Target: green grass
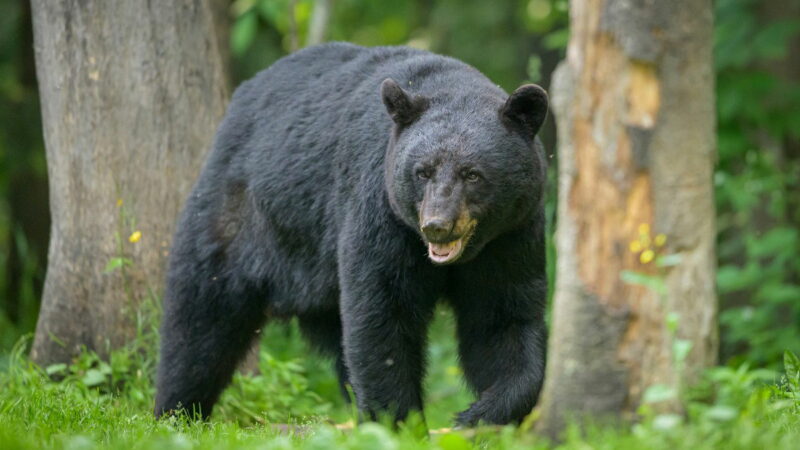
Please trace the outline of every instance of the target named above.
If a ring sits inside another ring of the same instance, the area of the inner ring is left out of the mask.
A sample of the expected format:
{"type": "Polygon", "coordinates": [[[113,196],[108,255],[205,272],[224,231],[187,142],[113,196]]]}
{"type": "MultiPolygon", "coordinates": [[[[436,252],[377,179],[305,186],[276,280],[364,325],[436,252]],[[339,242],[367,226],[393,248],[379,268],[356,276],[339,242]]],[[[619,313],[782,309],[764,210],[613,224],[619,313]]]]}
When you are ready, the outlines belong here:
{"type": "MultiPolygon", "coordinates": [[[[443,448],[453,450],[473,448],[658,449],[691,448],[749,449],[754,448],[795,449],[800,438],[800,364],[787,353],[787,374],[751,369],[719,367],[707,372],[703,382],[686,393],[687,414],[680,416],[656,414],[657,405],[644,405],[639,423],[618,427],[569,427],[557,446],[530,430],[533,421],[520,428],[511,427],[433,433],[428,437],[420,437],[419,427],[408,426],[396,431],[380,424],[364,424],[348,430],[337,430],[329,422],[342,423],[353,418],[353,411],[340,399],[330,362],[309,353],[294,324],[266,328],[259,376],[237,376],[220,401],[210,422],[192,422],[179,418],[157,421],[152,418],[153,377],[155,338],[147,331],[130,347],[114,352],[106,363],[87,351],[70,364],[39,368],[27,361],[24,340],[8,356],[8,366],[0,374],[0,449],[125,448],[148,449],[302,448],[313,449],[340,448],[367,449],[443,448]],[[292,424],[296,433],[277,430],[272,424],[292,424]],[[50,375],[58,376],[62,381],[53,382],[50,375]]],[[[467,406],[471,398],[462,385],[455,358],[450,315],[441,311],[432,329],[426,415],[430,429],[449,426],[454,413],[467,406]]]]}

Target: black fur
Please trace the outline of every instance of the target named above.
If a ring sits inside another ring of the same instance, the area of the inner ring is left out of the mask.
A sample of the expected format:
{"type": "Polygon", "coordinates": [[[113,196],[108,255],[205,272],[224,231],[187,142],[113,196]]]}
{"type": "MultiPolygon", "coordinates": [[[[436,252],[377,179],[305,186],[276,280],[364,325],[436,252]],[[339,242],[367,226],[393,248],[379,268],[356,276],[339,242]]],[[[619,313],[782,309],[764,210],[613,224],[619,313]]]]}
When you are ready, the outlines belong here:
{"type": "Polygon", "coordinates": [[[401,421],[410,410],[421,410],[427,327],[438,299],[450,303],[456,315],[460,355],[467,381],[479,398],[456,419],[461,424],[518,422],[535,405],[544,373],[546,331],[543,319],[546,291],[543,204],[545,158],[535,135],[546,114],[547,99],[540,87],[521,87],[511,98],[472,67],[453,59],[403,47],[366,48],[339,43],[305,49],[280,60],[237,89],[206,164],[180,219],[173,245],[165,295],[155,415],[182,408],[199,409],[206,418],[265,319],[298,316],[302,330],[315,346],[333,356],[343,385],[351,382],[359,408],[369,419],[388,411],[401,421]],[[427,244],[462,238],[468,243],[453,264],[435,265],[427,255],[427,244]],[[420,222],[431,214],[443,221],[435,237],[420,230],[420,222]]]}

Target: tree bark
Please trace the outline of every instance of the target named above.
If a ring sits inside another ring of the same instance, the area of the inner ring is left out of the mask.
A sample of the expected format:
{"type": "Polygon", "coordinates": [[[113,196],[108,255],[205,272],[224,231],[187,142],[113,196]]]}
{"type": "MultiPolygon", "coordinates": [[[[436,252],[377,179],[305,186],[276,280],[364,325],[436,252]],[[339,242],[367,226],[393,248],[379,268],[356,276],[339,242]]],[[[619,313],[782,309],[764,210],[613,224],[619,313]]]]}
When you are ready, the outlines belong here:
{"type": "Polygon", "coordinates": [[[190,0],[158,3],[142,0],[33,0],[34,39],[49,179],[52,228],[42,306],[32,351],[33,360],[41,364],[66,361],[83,346],[103,354],[125,342],[134,332],[133,316],[139,302],[153,292],[159,293],[176,216],[199,171],[228,98],[225,71],[210,0],[190,0]],[[110,272],[104,270],[111,258],[127,257],[133,264],[110,272]],[[128,237],[136,230],[142,232],[139,242],[131,242],[128,237]]]}
{"type": "Polygon", "coordinates": [[[232,59],[230,44],[231,14],[230,12],[231,4],[231,0],[209,0],[211,8],[210,13],[212,15],[215,33],[217,40],[217,47],[220,57],[227,91],[230,91],[233,83],[232,68],[232,59]]]}
{"type": "Polygon", "coordinates": [[[315,0],[307,37],[306,45],[309,46],[315,45],[323,43],[326,39],[333,7],[333,0],[315,0]]]}
{"type": "MultiPolygon", "coordinates": [[[[556,437],[568,419],[616,420],[633,418],[649,386],[662,385],[678,392],[716,359],[717,347],[714,238],[715,234],[712,174],[715,157],[715,127],[712,44],[712,1],[688,0],[669,2],[621,0],[577,0],[570,2],[571,34],[566,60],[557,69],[552,90],[553,108],[557,119],[559,147],[559,198],[557,235],[558,266],[546,382],[541,403],[539,430],[556,437]],[[623,281],[624,272],[642,275],[631,278],[649,280],[649,286],[623,281]],[[678,255],[678,265],[659,267],[656,262],[668,263],[667,255],[678,255]],[[685,359],[679,356],[688,343],[692,346],[685,359]]],[[[675,397],[653,406],[661,411],[680,411],[675,397]]]]}

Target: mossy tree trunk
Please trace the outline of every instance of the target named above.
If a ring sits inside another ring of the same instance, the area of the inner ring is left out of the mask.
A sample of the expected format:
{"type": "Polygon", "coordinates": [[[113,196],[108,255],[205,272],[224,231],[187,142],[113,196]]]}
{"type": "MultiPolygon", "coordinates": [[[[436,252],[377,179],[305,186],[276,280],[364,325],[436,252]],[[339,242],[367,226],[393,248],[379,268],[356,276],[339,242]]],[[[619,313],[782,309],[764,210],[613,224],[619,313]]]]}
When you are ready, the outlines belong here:
{"type": "Polygon", "coordinates": [[[551,95],[558,128],[559,150],[559,201],[557,234],[558,266],[546,382],[541,403],[540,430],[556,436],[568,419],[618,420],[632,418],[643,401],[643,394],[654,385],[666,398],[652,406],[657,410],[679,412],[676,394],[717,358],[714,236],[715,232],[712,176],[715,153],[715,127],[711,0],[678,0],[670,2],[649,2],[622,0],[576,0],[571,2],[571,34],[566,57],[555,73],[551,95]]]}
{"type": "Polygon", "coordinates": [[[32,0],[34,39],[48,169],[52,222],[47,271],[42,305],[32,352],[33,359],[42,364],[66,361],[83,345],[102,354],[122,344],[134,333],[133,318],[138,304],[144,297],[162,292],[163,274],[177,214],[199,171],[229,96],[218,22],[212,13],[219,8],[216,0],[153,2],[142,0],[32,0]],[[108,262],[121,257],[131,264],[106,272],[108,262]],[[128,239],[135,231],[142,233],[137,243],[128,239]]]}

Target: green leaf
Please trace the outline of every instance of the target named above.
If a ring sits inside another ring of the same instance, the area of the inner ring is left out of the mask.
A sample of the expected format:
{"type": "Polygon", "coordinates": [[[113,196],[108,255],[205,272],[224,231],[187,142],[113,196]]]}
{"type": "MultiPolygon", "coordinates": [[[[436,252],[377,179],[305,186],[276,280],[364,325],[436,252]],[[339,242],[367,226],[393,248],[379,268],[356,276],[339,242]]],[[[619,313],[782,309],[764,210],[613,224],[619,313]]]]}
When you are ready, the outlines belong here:
{"type": "Polygon", "coordinates": [[[546,49],[551,50],[562,49],[566,48],[567,44],[569,40],[569,28],[561,28],[563,29],[556,30],[546,35],[543,40],[543,45],[546,49]]]}
{"type": "Polygon", "coordinates": [[[688,355],[691,350],[693,345],[692,341],[684,339],[676,339],[673,343],[673,356],[675,361],[680,362],[684,361],[688,355]]]}
{"type": "Polygon", "coordinates": [[[677,414],[662,414],[655,417],[653,421],[653,427],[658,430],[665,431],[673,429],[680,425],[683,421],[683,417],[677,414]]]}
{"type": "Polygon", "coordinates": [[[456,433],[447,433],[439,437],[437,441],[437,445],[444,450],[468,450],[472,448],[472,446],[468,440],[460,434],[456,433]]]}
{"type": "Polygon", "coordinates": [[[665,324],[667,328],[670,333],[676,333],[680,320],[680,314],[676,312],[669,312],[666,316],[665,320],[665,324]]]}
{"type": "Polygon", "coordinates": [[[277,25],[282,20],[284,20],[289,13],[287,5],[282,2],[270,0],[266,1],[259,1],[257,4],[258,11],[263,19],[270,24],[277,25]]]}
{"type": "Polygon", "coordinates": [[[67,369],[67,365],[63,363],[57,363],[59,364],[54,364],[47,367],[45,370],[48,375],[58,374],[63,372],[67,369]]]}
{"type": "Polygon", "coordinates": [[[656,384],[648,387],[643,396],[642,402],[647,404],[652,403],[657,403],[677,398],[677,391],[673,387],[662,384],[656,384]]]}
{"type": "Polygon", "coordinates": [[[530,81],[535,83],[540,82],[542,78],[541,71],[542,62],[540,57],[537,55],[532,55],[528,61],[527,74],[530,81]]]}
{"type": "Polygon", "coordinates": [[[718,268],[717,281],[720,293],[724,294],[747,288],[757,282],[760,272],[758,267],[750,266],[742,268],[732,265],[725,265],[718,268]]]}
{"type": "Polygon", "coordinates": [[[94,369],[89,369],[85,374],[81,380],[84,385],[88,387],[93,387],[101,384],[105,382],[106,376],[100,370],[94,369]]]}
{"type": "Polygon", "coordinates": [[[725,422],[730,421],[734,419],[738,416],[739,412],[734,408],[730,406],[722,405],[715,405],[708,409],[705,413],[705,417],[712,420],[720,422],[725,422]]]}
{"type": "Polygon", "coordinates": [[[231,30],[231,35],[230,39],[231,45],[231,49],[235,55],[240,56],[249,48],[253,41],[257,32],[258,24],[258,16],[252,11],[248,11],[238,18],[235,22],[231,30]]]}
{"type": "Polygon", "coordinates": [[[360,444],[362,444],[361,448],[397,448],[396,440],[390,431],[385,427],[376,423],[365,423],[357,428],[355,433],[353,434],[360,444]]]}
{"type": "Polygon", "coordinates": [[[230,10],[236,18],[237,17],[245,13],[254,7],[256,3],[256,0],[234,0],[230,6],[230,10]]]}
{"type": "Polygon", "coordinates": [[[791,305],[800,300],[800,285],[786,284],[778,282],[763,284],[757,291],[760,298],[769,299],[769,302],[774,305],[782,303],[789,305],[791,305]]]}
{"type": "Polygon", "coordinates": [[[103,361],[101,361],[98,366],[97,370],[102,374],[105,375],[109,375],[112,373],[112,369],[110,365],[107,363],[103,361]]]}
{"type": "Polygon", "coordinates": [[[670,254],[659,256],[656,260],[656,264],[660,267],[669,267],[676,266],[681,263],[682,258],[681,254],[670,254]]]}
{"type": "Polygon", "coordinates": [[[798,239],[798,230],[785,226],[783,227],[775,227],[756,239],[749,241],[752,256],[757,257],[771,257],[782,252],[786,251],[786,249],[795,247],[798,239]]]}
{"type": "Polygon", "coordinates": [[[791,39],[800,29],[800,24],[797,20],[789,19],[775,21],[759,31],[750,43],[757,53],[759,57],[769,60],[774,59],[784,58],[788,52],[791,39]]]}
{"type": "Polygon", "coordinates": [[[111,259],[110,259],[104,270],[104,273],[110,273],[124,266],[128,266],[132,265],[132,261],[130,259],[122,257],[116,257],[111,259]]]}
{"type": "Polygon", "coordinates": [[[620,273],[620,277],[622,281],[630,284],[643,286],[659,294],[663,294],[667,291],[663,281],[660,277],[627,270],[625,270],[620,273]]]}
{"type": "Polygon", "coordinates": [[[800,376],[800,358],[791,351],[787,350],[784,353],[784,367],[788,377],[791,379],[797,380],[800,376]]]}

